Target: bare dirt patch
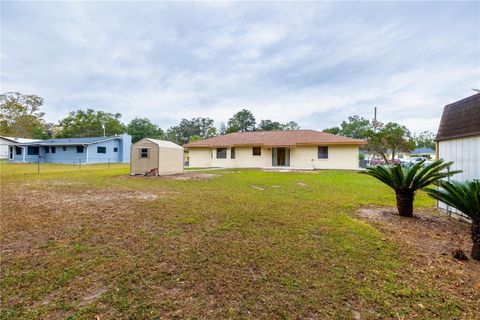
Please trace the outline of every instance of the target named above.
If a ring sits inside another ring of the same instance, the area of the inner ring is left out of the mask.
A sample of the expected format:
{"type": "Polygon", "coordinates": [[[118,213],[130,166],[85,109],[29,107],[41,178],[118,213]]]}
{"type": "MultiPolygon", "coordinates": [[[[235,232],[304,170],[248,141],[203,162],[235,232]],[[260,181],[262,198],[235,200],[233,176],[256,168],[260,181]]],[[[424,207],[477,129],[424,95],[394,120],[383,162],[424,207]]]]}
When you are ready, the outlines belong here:
{"type": "MultiPolygon", "coordinates": [[[[458,292],[462,292],[462,296],[480,300],[480,262],[470,259],[466,261],[456,260],[453,256],[454,251],[459,249],[464,251],[469,256],[471,251],[470,224],[448,216],[435,209],[416,210],[412,219],[399,216],[395,208],[387,207],[371,207],[358,210],[358,215],[361,219],[373,224],[378,228],[388,237],[405,249],[414,253],[411,262],[416,272],[430,274],[435,281],[444,290],[448,290],[458,295],[458,292]]],[[[480,304],[475,308],[480,312],[480,304]]]]}

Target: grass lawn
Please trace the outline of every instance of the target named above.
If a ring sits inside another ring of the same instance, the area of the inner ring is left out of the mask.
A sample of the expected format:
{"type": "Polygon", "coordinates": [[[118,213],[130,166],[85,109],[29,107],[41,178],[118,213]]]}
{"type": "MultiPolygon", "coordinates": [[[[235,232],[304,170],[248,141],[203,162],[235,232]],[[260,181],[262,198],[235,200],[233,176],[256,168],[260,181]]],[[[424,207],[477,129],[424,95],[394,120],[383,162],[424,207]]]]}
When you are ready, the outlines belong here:
{"type": "MultiPolygon", "coordinates": [[[[443,290],[443,278],[434,272],[417,272],[411,263],[415,251],[402,249],[373,226],[357,218],[355,209],[368,205],[391,206],[396,202],[391,191],[370,177],[353,172],[327,171],[283,173],[254,170],[220,170],[207,172],[200,179],[181,179],[128,176],[128,165],[86,166],[79,170],[63,165],[42,165],[42,174],[36,174],[36,166],[25,164],[1,164],[1,319],[93,319],[98,315],[100,319],[350,319],[358,312],[363,319],[429,319],[478,318],[478,296],[469,297],[443,290]]],[[[432,207],[435,203],[420,192],[415,201],[416,207],[432,207]]]]}

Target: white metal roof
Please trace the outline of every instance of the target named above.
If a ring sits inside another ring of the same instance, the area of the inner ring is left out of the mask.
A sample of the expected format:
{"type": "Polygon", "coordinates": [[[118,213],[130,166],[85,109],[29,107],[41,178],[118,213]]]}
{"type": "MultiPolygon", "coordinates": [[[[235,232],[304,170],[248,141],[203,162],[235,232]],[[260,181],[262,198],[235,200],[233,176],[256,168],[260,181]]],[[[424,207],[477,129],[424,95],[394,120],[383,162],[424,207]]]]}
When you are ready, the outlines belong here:
{"type": "Polygon", "coordinates": [[[20,138],[16,137],[12,137],[0,136],[0,138],[6,139],[16,143],[29,143],[41,141],[43,140],[38,139],[20,138]]]}
{"type": "Polygon", "coordinates": [[[147,140],[158,145],[159,147],[168,148],[179,149],[183,150],[184,148],[170,141],[161,140],[148,138],[144,138],[147,140]]]}

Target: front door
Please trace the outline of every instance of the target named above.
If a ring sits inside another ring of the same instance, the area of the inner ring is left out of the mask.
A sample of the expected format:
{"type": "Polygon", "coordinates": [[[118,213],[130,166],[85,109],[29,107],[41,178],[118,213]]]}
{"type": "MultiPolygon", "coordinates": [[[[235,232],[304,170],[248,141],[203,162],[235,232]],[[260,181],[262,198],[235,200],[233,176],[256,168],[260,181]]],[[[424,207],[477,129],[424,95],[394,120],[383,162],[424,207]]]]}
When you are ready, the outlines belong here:
{"type": "Polygon", "coordinates": [[[289,166],[290,164],[290,149],[288,148],[272,148],[272,166],[289,166]]]}

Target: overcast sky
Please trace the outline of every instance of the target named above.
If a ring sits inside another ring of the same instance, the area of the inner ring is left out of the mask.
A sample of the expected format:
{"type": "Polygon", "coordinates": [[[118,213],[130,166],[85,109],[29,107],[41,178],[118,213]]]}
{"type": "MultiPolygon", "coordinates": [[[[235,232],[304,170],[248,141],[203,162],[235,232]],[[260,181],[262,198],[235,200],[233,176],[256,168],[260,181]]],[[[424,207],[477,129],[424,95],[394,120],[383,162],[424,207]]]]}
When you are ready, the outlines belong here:
{"type": "Polygon", "coordinates": [[[44,110],[48,121],[56,122],[72,110],[88,107],[109,112],[120,112],[125,122],[137,117],[148,117],[164,129],[179,122],[181,118],[212,117],[219,124],[241,108],[252,110],[258,120],[297,121],[302,128],[321,129],[336,125],[350,115],[357,114],[372,119],[374,106],[378,106],[379,120],[383,122],[395,121],[406,125],[415,132],[426,130],[436,131],[443,105],[475,93],[471,89],[480,87],[480,2],[395,3],[387,2],[252,3],[92,2],[9,2],[1,1],[1,92],[18,91],[25,94],[37,94],[45,99],[44,110]]]}

